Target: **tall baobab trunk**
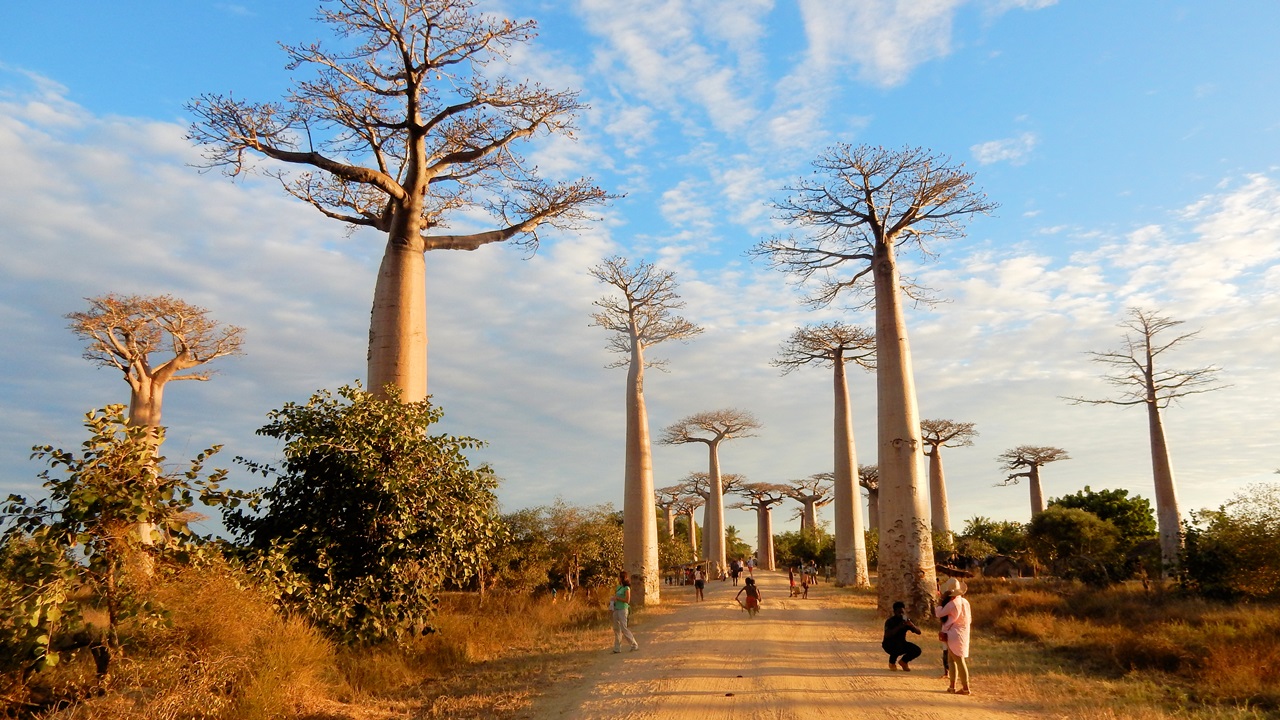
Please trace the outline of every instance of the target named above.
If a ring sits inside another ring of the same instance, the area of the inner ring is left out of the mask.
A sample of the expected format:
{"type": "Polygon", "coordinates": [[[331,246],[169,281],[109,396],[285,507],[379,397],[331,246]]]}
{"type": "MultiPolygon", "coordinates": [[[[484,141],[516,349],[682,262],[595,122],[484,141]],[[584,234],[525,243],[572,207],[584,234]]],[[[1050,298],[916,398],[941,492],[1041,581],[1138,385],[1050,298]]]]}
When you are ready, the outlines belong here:
{"type": "Polygon", "coordinates": [[[690,508],[687,513],[688,531],[688,538],[692,555],[695,560],[699,557],[699,551],[697,535],[697,526],[695,520],[695,508],[690,508]]]}
{"type": "Polygon", "coordinates": [[[637,606],[649,604],[657,605],[660,601],[660,569],[658,565],[658,550],[651,451],[647,414],[643,394],[643,380],[644,362],[639,339],[632,337],[631,363],[628,372],[626,406],[626,464],[624,488],[624,564],[631,577],[632,599],[637,606]]]}
{"type": "Polygon", "coordinates": [[[880,526],[879,493],[878,489],[874,490],[868,489],[868,524],[871,531],[878,533],[880,526]]]}
{"type": "Polygon", "coordinates": [[[927,454],[929,461],[929,474],[931,509],[931,526],[934,531],[944,534],[949,537],[952,533],[949,518],[949,513],[945,479],[940,450],[940,446],[934,446],[927,454]]]}
{"type": "MultiPolygon", "coordinates": [[[[397,228],[390,233],[377,278],[370,324],[367,372],[370,392],[383,397],[386,385],[390,384],[400,388],[402,402],[416,402],[427,398],[427,344],[424,245],[416,222],[401,222],[397,217],[397,228]]],[[[408,215],[414,208],[406,208],[398,212],[397,216],[408,215]]]]}
{"type": "MultiPolygon", "coordinates": [[[[135,372],[128,377],[131,390],[128,424],[135,426],[145,426],[148,430],[147,437],[154,453],[159,454],[161,418],[164,389],[170,375],[152,375],[145,372],[135,372]]],[[[147,521],[135,522],[134,529],[140,543],[145,546],[152,546],[157,528],[155,524],[147,521]]],[[[132,563],[136,567],[146,576],[151,576],[154,572],[154,561],[146,552],[137,554],[132,563]]]]}
{"type": "Polygon", "coordinates": [[[718,578],[722,572],[727,570],[726,554],[723,485],[718,455],[718,442],[709,442],[709,496],[706,507],[706,529],[709,542],[706,546],[706,557],[710,562],[709,577],[718,578]]]}
{"type": "Polygon", "coordinates": [[[674,539],[675,535],[675,526],[674,528],[675,514],[672,504],[663,504],[662,506],[667,533],[669,539],[674,539]]]}
{"type": "Polygon", "coordinates": [[[1154,478],[1157,516],[1162,565],[1162,577],[1166,578],[1179,565],[1182,542],[1181,523],[1176,486],[1159,409],[1155,402],[1147,402],[1149,421],[1150,443],[1154,478]]]}
{"type": "Polygon", "coordinates": [[[834,420],[834,480],[833,489],[836,578],[837,585],[870,586],[856,464],[856,455],[845,365],[838,357],[834,363],[834,395],[835,399],[834,420]]]}
{"type": "Polygon", "coordinates": [[[1030,497],[1031,511],[1033,516],[1044,511],[1046,507],[1043,495],[1042,485],[1039,474],[1040,466],[1033,464],[1028,469],[1028,482],[1030,490],[1030,497]]]}
{"type": "Polygon", "coordinates": [[[757,563],[763,570],[776,570],[776,565],[772,524],[772,506],[764,506],[759,510],[758,521],[758,542],[757,563]]]}
{"type": "Polygon", "coordinates": [[[816,510],[817,502],[816,498],[802,501],[803,507],[801,518],[801,530],[811,530],[816,531],[817,527],[817,514],[816,510]]]}
{"type": "Polygon", "coordinates": [[[908,615],[918,618],[931,616],[936,586],[931,534],[925,517],[928,510],[921,491],[922,444],[910,349],[901,305],[899,275],[895,264],[892,238],[876,244],[872,267],[875,291],[878,417],[878,461],[880,476],[880,516],[878,582],[878,608],[884,614],[889,614],[894,601],[904,601],[908,615]]]}

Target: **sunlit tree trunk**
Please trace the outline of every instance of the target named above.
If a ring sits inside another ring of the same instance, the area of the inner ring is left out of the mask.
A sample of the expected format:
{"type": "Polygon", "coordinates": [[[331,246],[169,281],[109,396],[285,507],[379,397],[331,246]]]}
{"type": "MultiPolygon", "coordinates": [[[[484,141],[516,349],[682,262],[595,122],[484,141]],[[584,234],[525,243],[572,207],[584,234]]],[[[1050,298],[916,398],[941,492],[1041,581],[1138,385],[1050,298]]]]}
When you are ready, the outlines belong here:
{"type": "Polygon", "coordinates": [[[719,577],[721,572],[727,570],[726,556],[723,485],[718,454],[718,442],[709,442],[709,467],[708,478],[710,495],[706,507],[706,534],[708,541],[706,548],[706,557],[710,562],[709,577],[714,578],[719,577]]]}
{"type": "Polygon", "coordinates": [[[845,363],[838,358],[834,364],[834,482],[833,487],[834,533],[836,561],[836,585],[852,585],[858,587],[870,586],[856,462],[856,454],[845,363]]]}
{"type": "Polygon", "coordinates": [[[1157,404],[1148,402],[1147,406],[1149,421],[1151,455],[1155,482],[1156,509],[1162,564],[1162,576],[1167,578],[1178,565],[1182,543],[1181,521],[1176,486],[1161,418],[1157,404]]]}
{"type": "Polygon", "coordinates": [[[633,604],[640,606],[660,603],[660,569],[658,565],[658,549],[649,430],[643,392],[644,361],[639,340],[633,336],[630,366],[628,372],[626,406],[626,457],[624,515],[624,568],[630,573],[633,604]]]}
{"type": "Polygon", "coordinates": [[[922,444],[909,343],[900,300],[900,281],[895,262],[892,241],[876,243],[872,269],[874,278],[876,325],[878,422],[878,462],[880,474],[880,510],[878,584],[878,607],[882,614],[890,614],[893,601],[906,602],[908,616],[931,617],[936,585],[930,530],[926,519],[928,510],[922,492],[922,444]]]}
{"type": "Polygon", "coordinates": [[[688,536],[692,557],[696,560],[699,556],[699,546],[697,534],[697,525],[695,521],[695,508],[690,508],[687,513],[688,529],[688,536]]]}
{"type": "Polygon", "coordinates": [[[772,524],[772,507],[766,506],[760,512],[759,518],[758,565],[764,570],[776,570],[776,565],[772,524]]]}
{"type": "Polygon", "coordinates": [[[673,506],[669,504],[663,504],[662,506],[667,533],[669,539],[674,539],[675,535],[675,529],[674,525],[675,521],[675,514],[673,506]]]}
{"type": "Polygon", "coordinates": [[[400,219],[410,214],[412,208],[397,212],[397,224],[390,233],[376,281],[370,325],[367,373],[370,392],[382,397],[388,384],[400,388],[402,402],[417,402],[427,398],[427,332],[424,243],[420,236],[419,222],[400,219]]]}
{"type": "Polygon", "coordinates": [[[949,519],[949,513],[945,478],[940,450],[940,446],[933,446],[927,454],[929,458],[929,474],[931,509],[931,526],[934,531],[950,536],[952,532],[949,519]]]}
{"type": "Polygon", "coordinates": [[[1040,465],[1031,465],[1028,469],[1027,475],[1030,492],[1030,498],[1032,516],[1045,510],[1045,504],[1039,470],[1040,470],[1040,465]]]}

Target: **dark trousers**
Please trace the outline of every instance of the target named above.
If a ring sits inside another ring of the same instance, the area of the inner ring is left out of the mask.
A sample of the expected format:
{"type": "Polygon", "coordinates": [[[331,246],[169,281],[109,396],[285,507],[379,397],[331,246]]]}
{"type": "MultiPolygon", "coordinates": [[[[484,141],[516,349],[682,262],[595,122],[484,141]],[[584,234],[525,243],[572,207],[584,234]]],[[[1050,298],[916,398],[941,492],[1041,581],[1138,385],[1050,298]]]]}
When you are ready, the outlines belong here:
{"type": "Polygon", "coordinates": [[[900,660],[905,663],[909,663],[919,657],[922,652],[921,648],[917,645],[908,641],[904,641],[894,645],[885,644],[881,646],[889,656],[889,663],[893,664],[900,660]]]}

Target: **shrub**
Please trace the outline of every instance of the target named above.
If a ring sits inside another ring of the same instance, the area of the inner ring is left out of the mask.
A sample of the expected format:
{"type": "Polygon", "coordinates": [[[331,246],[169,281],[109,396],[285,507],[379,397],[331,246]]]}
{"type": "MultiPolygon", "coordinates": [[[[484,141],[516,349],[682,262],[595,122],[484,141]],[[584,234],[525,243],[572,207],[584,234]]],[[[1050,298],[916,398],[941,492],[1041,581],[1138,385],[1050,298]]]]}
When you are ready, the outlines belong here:
{"type": "Polygon", "coordinates": [[[1194,511],[1184,528],[1185,543],[1181,563],[1181,582],[1186,588],[1213,598],[1232,599],[1280,599],[1280,485],[1252,485],[1216,510],[1194,511]]]}
{"type": "Polygon", "coordinates": [[[271,422],[257,432],[286,442],[281,469],[242,460],[248,467],[276,480],[247,511],[227,512],[226,523],[245,548],[250,567],[271,580],[281,605],[301,611],[344,641],[361,642],[396,639],[427,630],[437,593],[447,581],[463,582],[476,574],[499,532],[494,520],[496,478],[488,466],[472,469],[463,453],[482,444],[473,438],[429,434],[430,428],[443,414],[428,401],[402,404],[391,387],[391,397],[378,397],[355,387],[342,387],[337,398],[323,390],[303,405],[290,403],[268,415],[271,422]]]}

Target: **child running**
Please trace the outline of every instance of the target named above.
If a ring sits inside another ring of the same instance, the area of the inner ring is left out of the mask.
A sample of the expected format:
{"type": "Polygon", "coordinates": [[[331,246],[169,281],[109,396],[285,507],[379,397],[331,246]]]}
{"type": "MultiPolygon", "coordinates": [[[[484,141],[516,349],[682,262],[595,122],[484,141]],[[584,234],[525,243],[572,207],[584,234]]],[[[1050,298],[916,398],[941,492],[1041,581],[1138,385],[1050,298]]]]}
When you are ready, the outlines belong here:
{"type": "Polygon", "coordinates": [[[747,611],[748,615],[752,617],[759,612],[759,606],[761,598],[761,594],[759,589],[756,585],[754,578],[748,577],[745,582],[745,586],[741,589],[735,598],[739,603],[747,611]],[[746,598],[745,602],[738,600],[743,594],[746,593],[746,598]]]}

